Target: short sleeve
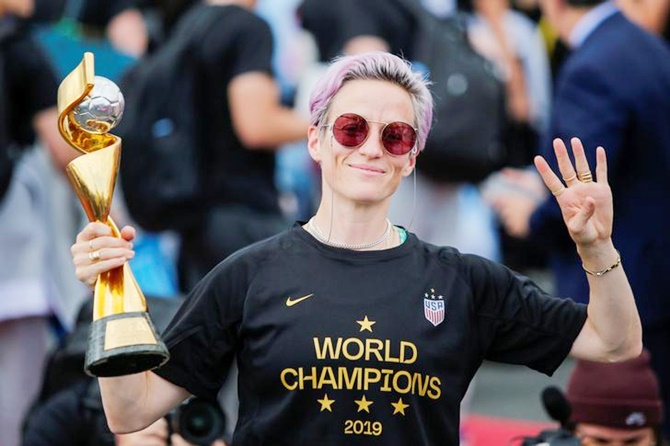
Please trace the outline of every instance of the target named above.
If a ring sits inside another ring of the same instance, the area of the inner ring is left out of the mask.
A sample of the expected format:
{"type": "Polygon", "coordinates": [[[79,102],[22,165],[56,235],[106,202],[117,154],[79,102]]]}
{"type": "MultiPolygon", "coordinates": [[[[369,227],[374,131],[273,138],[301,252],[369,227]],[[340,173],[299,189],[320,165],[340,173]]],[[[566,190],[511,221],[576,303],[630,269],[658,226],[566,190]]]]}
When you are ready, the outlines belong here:
{"type": "Polygon", "coordinates": [[[215,26],[205,44],[205,54],[208,59],[212,59],[221,64],[226,64],[222,68],[230,79],[238,75],[250,72],[260,72],[272,74],[273,37],[269,26],[261,17],[239,8],[227,16],[221,26],[215,26]]]}
{"type": "Polygon", "coordinates": [[[514,272],[503,266],[473,256],[468,260],[469,268],[468,274],[472,282],[481,346],[486,358],[493,361],[524,365],[546,374],[551,375],[567,356],[586,319],[586,306],[567,299],[550,296],[531,280],[514,272]]]}
{"type": "Polygon", "coordinates": [[[211,272],[194,288],[165,331],[163,338],[170,353],[170,359],[164,366],[155,371],[158,375],[198,396],[205,398],[214,398],[225,381],[233,358],[242,316],[242,302],[245,295],[246,283],[245,274],[235,271],[231,263],[224,262],[211,272]]]}

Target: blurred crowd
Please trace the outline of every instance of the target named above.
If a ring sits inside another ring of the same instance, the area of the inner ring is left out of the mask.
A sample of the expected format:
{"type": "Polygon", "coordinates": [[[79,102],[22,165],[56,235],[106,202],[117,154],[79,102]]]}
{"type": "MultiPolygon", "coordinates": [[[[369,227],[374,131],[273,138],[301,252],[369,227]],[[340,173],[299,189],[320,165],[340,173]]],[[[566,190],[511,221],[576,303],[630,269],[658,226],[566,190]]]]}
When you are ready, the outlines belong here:
{"type": "MultiPolygon", "coordinates": [[[[202,217],[190,227],[158,232],[139,227],[131,266],[144,293],[156,299],[177,299],[188,293],[210,268],[238,249],[276,233],[296,221],[306,221],[315,212],[319,166],[308,156],[305,139],[308,127],[307,94],[327,62],[340,55],[382,50],[413,60],[418,23],[401,0],[0,0],[0,272],[0,446],[18,446],[31,427],[30,420],[46,402],[45,373],[54,357],[78,332],[77,315],[90,298],[90,290],[76,279],[68,250],[87,219],[65,175],[65,166],[78,155],[57,131],[57,86],[88,50],[95,54],[95,72],[123,86],[124,74],[162,48],[179,32],[194,30],[195,13],[220,14],[227,26],[215,27],[201,45],[207,96],[202,106],[207,155],[202,174],[209,194],[194,212],[202,217]],[[233,35],[234,25],[245,30],[233,35]]],[[[568,244],[554,201],[531,166],[535,155],[551,153],[551,139],[580,137],[593,166],[597,145],[607,149],[617,220],[613,233],[637,297],[650,362],[660,381],[660,398],[666,406],[670,400],[670,265],[670,239],[664,226],[670,217],[670,59],[668,53],[670,0],[415,0],[438,18],[461,17],[473,48],[492,63],[504,88],[507,130],[501,138],[508,156],[500,169],[479,183],[438,181],[419,172],[403,181],[391,205],[390,219],[429,242],[494,259],[537,280],[555,294],[587,302],[586,280],[572,244],[568,244]]],[[[123,199],[130,191],[117,186],[111,215],[122,225],[136,222],[123,199]]],[[[234,425],[234,393],[220,398],[229,418],[227,436],[234,425]]],[[[109,444],[129,445],[153,443],[110,435],[109,444]]],[[[160,425],[155,436],[165,443],[169,427],[160,425]]],[[[90,395],[88,385],[81,385],[74,398],[90,395]]],[[[663,433],[670,435],[670,422],[664,421],[663,433]]]]}

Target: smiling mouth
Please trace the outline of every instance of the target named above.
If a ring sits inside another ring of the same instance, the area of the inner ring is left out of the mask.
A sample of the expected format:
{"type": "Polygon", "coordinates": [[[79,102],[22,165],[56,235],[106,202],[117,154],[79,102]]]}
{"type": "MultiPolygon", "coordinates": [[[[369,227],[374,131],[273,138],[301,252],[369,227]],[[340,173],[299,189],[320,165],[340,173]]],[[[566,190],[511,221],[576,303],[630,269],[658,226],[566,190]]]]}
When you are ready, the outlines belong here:
{"type": "Polygon", "coordinates": [[[357,165],[350,165],[351,168],[364,172],[364,173],[381,174],[385,173],[384,171],[378,168],[375,168],[357,165]]]}

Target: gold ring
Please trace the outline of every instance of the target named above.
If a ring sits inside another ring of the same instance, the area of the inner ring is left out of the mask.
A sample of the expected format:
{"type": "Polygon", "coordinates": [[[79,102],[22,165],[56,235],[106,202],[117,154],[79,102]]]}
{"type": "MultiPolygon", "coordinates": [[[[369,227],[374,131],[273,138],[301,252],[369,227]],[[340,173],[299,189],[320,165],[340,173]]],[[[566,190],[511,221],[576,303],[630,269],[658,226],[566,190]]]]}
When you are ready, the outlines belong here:
{"type": "Polygon", "coordinates": [[[561,194],[565,192],[566,188],[565,187],[561,185],[561,188],[557,191],[552,191],[552,194],[557,197],[561,195],[561,194]]]}
{"type": "Polygon", "coordinates": [[[99,261],[100,259],[100,251],[98,250],[94,250],[96,251],[90,251],[88,255],[90,260],[94,262],[99,261]]]}
{"type": "Polygon", "coordinates": [[[592,182],[593,180],[592,174],[591,171],[587,171],[583,173],[579,173],[578,176],[579,181],[583,182],[584,183],[592,182]]]}
{"type": "Polygon", "coordinates": [[[576,179],[577,178],[577,174],[576,173],[571,176],[572,177],[567,178],[563,178],[563,180],[567,183],[572,181],[576,179]]]}

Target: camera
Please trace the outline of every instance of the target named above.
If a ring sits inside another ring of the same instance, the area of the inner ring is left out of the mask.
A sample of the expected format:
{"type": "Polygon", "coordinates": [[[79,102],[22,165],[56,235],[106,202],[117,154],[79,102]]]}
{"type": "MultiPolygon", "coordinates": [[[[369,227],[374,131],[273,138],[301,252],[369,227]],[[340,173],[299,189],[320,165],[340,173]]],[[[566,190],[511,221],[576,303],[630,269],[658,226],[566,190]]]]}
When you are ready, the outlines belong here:
{"type": "Polygon", "coordinates": [[[522,446],[581,446],[581,441],[570,432],[562,428],[554,430],[546,430],[541,432],[537,437],[524,439],[522,446]]]}
{"type": "Polygon", "coordinates": [[[170,427],[171,433],[176,433],[182,436],[187,442],[201,446],[209,446],[216,440],[222,438],[225,431],[226,423],[225,415],[219,404],[215,401],[194,397],[184,403],[173,410],[167,417],[170,427]]]}
{"type": "Polygon", "coordinates": [[[569,421],[571,413],[571,407],[569,402],[559,388],[553,386],[544,389],[542,393],[542,401],[546,412],[552,419],[560,423],[560,428],[556,429],[542,431],[537,437],[528,438],[524,438],[520,446],[581,446],[581,441],[572,432],[571,425],[569,421]]]}

